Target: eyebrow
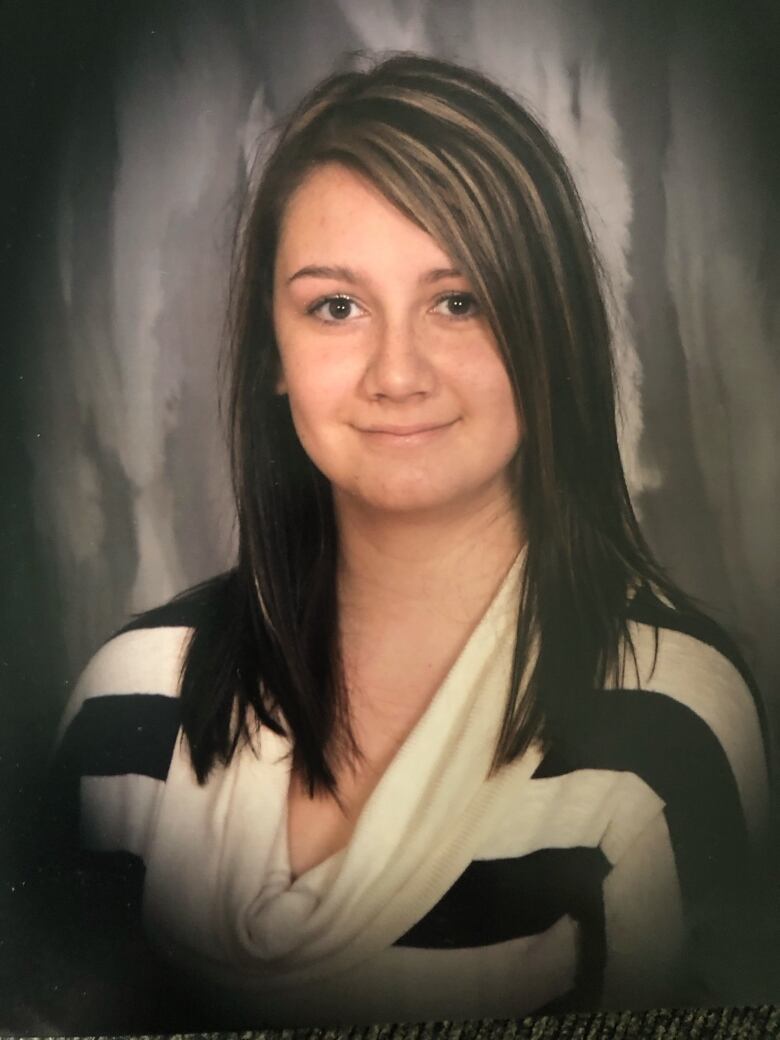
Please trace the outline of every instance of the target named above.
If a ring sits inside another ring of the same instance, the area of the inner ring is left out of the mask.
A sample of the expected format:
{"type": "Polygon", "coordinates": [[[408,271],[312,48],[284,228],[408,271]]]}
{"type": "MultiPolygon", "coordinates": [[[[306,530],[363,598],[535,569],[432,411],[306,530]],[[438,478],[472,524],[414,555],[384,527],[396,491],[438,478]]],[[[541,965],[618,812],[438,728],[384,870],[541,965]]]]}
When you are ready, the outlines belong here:
{"type": "MultiPolygon", "coordinates": [[[[286,285],[298,279],[308,277],[337,279],[345,281],[351,284],[355,284],[360,281],[360,276],[349,267],[338,265],[334,266],[326,265],[306,265],[287,278],[286,285]]],[[[421,276],[419,282],[426,284],[430,284],[448,277],[462,277],[462,273],[459,269],[450,267],[432,269],[421,276]]]]}

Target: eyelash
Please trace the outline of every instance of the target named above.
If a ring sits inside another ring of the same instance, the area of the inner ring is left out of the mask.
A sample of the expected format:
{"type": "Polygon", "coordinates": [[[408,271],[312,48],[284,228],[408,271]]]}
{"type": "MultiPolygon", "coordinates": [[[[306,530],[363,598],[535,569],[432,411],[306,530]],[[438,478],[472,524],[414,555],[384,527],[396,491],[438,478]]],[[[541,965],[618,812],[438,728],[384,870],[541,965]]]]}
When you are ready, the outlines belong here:
{"type": "Polygon", "coordinates": [[[316,313],[328,304],[336,302],[344,302],[352,305],[356,305],[354,300],[350,297],[344,294],[331,294],[320,298],[312,304],[306,309],[306,313],[327,324],[338,324],[343,323],[343,319],[329,318],[321,317],[316,313]]]}
{"type": "MultiPolygon", "coordinates": [[[[339,301],[358,306],[350,296],[336,293],[322,297],[317,300],[306,309],[306,313],[327,324],[344,324],[348,319],[327,318],[318,316],[317,312],[327,305],[339,301]]],[[[469,313],[460,315],[451,313],[446,316],[457,322],[475,316],[480,310],[475,297],[472,293],[463,291],[453,291],[444,294],[436,301],[435,308],[450,300],[457,299],[467,301],[470,307],[469,313]]]]}

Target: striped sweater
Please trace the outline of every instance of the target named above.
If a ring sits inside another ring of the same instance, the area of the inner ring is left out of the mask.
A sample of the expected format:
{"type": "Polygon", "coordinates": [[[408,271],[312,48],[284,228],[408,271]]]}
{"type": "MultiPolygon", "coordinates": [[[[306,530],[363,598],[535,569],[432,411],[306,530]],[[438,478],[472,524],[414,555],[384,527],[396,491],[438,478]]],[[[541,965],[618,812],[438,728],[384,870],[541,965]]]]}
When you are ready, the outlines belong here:
{"type": "MultiPolygon", "coordinates": [[[[638,681],[596,692],[566,738],[545,753],[529,752],[505,771],[500,815],[487,813],[473,829],[468,862],[438,872],[440,890],[428,886],[410,921],[401,914],[386,943],[336,970],[310,974],[297,986],[269,986],[245,948],[263,943],[270,964],[282,964],[286,931],[338,881],[343,853],[308,871],[291,888],[286,846],[285,792],[290,759],[271,752],[276,736],[261,734],[259,772],[247,774],[253,750],[244,747],[202,787],[195,784],[179,734],[178,672],[187,636],[209,600],[202,590],[139,617],[108,642],[90,663],[66,712],[55,766],[64,828],[77,827],[94,869],[121,862],[150,938],[164,958],[175,962],[187,992],[209,1010],[205,1021],[224,1028],[516,1016],[544,1010],[734,1002],[732,953],[745,941],[739,929],[766,820],[767,781],[762,711],[752,681],[736,651],[716,625],[684,618],[645,589],[627,607],[637,656],[638,681]],[[229,935],[215,918],[239,916],[237,891],[248,883],[262,903],[264,885],[276,886],[276,931],[242,938],[238,926],[229,935]],[[240,768],[251,778],[251,797],[260,797],[266,846],[244,822],[236,842],[245,850],[232,862],[219,849],[242,784],[231,775],[240,768]],[[202,823],[190,826],[187,805],[195,806],[202,823]]],[[[380,830],[372,848],[375,860],[385,854],[380,830]]]]}

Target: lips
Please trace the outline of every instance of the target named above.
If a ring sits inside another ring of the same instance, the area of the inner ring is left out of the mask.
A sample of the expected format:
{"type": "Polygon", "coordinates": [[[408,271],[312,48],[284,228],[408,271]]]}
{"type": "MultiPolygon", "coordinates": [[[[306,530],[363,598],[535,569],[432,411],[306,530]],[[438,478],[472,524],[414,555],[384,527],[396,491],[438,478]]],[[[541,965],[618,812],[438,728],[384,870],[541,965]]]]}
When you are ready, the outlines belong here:
{"type": "Polygon", "coordinates": [[[428,422],[411,424],[382,423],[367,427],[355,427],[368,446],[392,450],[422,448],[445,436],[447,431],[457,423],[457,419],[449,422],[439,423],[428,422]]]}
{"type": "Polygon", "coordinates": [[[368,434],[375,434],[399,437],[409,437],[445,429],[453,424],[455,420],[443,423],[423,423],[406,425],[384,424],[362,428],[360,431],[368,434]]]}

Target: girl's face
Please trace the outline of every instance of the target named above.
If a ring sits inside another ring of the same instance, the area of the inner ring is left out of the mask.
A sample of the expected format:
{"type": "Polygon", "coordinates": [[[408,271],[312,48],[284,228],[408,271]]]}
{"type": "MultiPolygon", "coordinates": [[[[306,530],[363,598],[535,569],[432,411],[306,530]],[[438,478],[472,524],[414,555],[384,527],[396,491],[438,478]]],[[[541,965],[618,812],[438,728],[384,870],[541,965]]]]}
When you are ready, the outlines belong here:
{"type": "Polygon", "coordinates": [[[439,513],[486,505],[509,495],[508,467],[520,444],[522,432],[509,379],[488,322],[479,311],[468,282],[437,243],[384,198],[370,182],[339,164],[326,164],[314,170],[291,197],[283,217],[275,267],[273,305],[275,331],[281,359],[280,393],[288,393],[293,421],[304,450],[332,484],[337,505],[348,497],[373,509],[391,513],[439,513]]]}

